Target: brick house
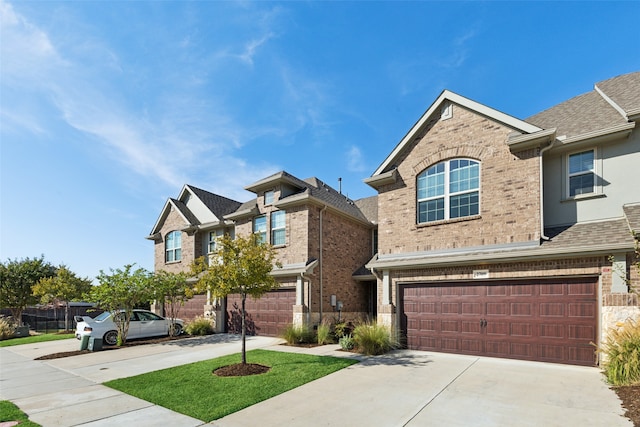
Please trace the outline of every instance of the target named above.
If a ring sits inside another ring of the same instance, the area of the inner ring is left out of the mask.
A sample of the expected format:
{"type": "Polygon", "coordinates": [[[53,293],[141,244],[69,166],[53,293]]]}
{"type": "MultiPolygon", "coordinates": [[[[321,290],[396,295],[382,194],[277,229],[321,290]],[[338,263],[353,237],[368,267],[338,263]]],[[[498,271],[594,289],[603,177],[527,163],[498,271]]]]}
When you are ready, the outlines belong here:
{"type": "MultiPolygon", "coordinates": [[[[172,272],[189,271],[191,263],[200,256],[205,256],[215,249],[216,238],[225,234],[233,235],[234,231],[233,223],[224,219],[225,215],[236,210],[242,203],[209,192],[190,185],[184,185],[177,199],[169,198],[166,202],[150,234],[146,238],[154,242],[154,269],[172,272]]],[[[198,295],[186,303],[180,312],[180,318],[189,319],[206,314],[211,314],[212,302],[204,295],[198,295]]],[[[162,311],[162,307],[155,307],[156,312],[162,311]]]]}
{"type": "MultiPolygon", "coordinates": [[[[216,238],[225,235],[260,233],[264,241],[273,244],[282,267],[273,269],[272,274],[280,283],[280,289],[268,293],[258,300],[247,299],[247,309],[250,334],[277,336],[287,324],[316,325],[324,319],[339,317],[352,320],[375,315],[376,305],[376,278],[367,272],[362,273],[364,264],[374,255],[375,213],[377,206],[375,197],[354,202],[317,178],[301,180],[283,171],[244,187],[257,195],[253,200],[241,203],[213,194],[186,184],[177,199],[168,199],[148,238],[155,242],[155,270],[188,271],[192,260],[215,251],[216,238]]],[[[232,295],[218,302],[204,295],[200,295],[189,301],[183,317],[188,319],[204,313],[215,320],[217,332],[238,332],[240,296],[232,295]]]]}
{"type": "MultiPolygon", "coordinates": [[[[354,275],[373,255],[374,224],[367,215],[371,210],[371,200],[354,202],[317,178],[298,179],[284,170],[245,187],[257,196],[223,218],[235,222],[235,232],[239,235],[258,233],[276,249],[277,257],[283,267],[273,269],[272,274],[280,283],[280,289],[268,293],[257,301],[247,300],[247,311],[251,316],[251,324],[257,334],[276,335],[289,323],[314,326],[325,320],[339,317],[353,320],[374,315],[376,307],[376,294],[375,277],[354,275]]],[[[239,296],[228,296],[227,301],[227,318],[233,318],[239,304],[239,296]]],[[[237,331],[238,325],[230,324],[230,331],[237,331]]]]}
{"type": "Polygon", "coordinates": [[[417,349],[585,365],[598,363],[592,343],[601,342],[608,328],[629,317],[640,317],[637,291],[640,287],[640,276],[634,251],[640,228],[640,181],[637,168],[640,163],[640,73],[632,73],[597,83],[593,91],[580,95],[523,121],[448,91],[444,91],[365,182],[378,191],[378,253],[366,264],[377,280],[378,320],[398,332],[410,349],[417,349]]]}

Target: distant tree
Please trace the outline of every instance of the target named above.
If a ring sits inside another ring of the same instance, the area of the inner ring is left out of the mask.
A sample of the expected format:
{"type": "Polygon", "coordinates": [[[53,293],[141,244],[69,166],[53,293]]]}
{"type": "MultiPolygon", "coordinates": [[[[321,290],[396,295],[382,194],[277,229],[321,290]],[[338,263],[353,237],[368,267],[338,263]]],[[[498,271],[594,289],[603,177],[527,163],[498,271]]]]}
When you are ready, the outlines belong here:
{"type": "Polygon", "coordinates": [[[274,264],[275,256],[275,251],[272,246],[261,242],[258,233],[246,237],[238,236],[233,240],[228,234],[221,238],[213,262],[207,263],[204,257],[199,258],[192,264],[192,272],[198,276],[197,288],[199,292],[209,290],[214,297],[223,298],[230,294],[240,294],[241,298],[242,342],[242,364],[246,364],[246,318],[245,303],[247,295],[257,299],[267,292],[278,288],[279,284],[270,274],[274,264]]]}
{"type": "Polygon", "coordinates": [[[127,265],[122,269],[110,270],[112,274],[106,274],[101,270],[97,278],[99,285],[93,286],[87,296],[88,300],[95,303],[101,308],[111,312],[117,328],[118,336],[117,341],[119,346],[125,343],[133,310],[137,306],[148,303],[153,300],[152,283],[153,277],[147,270],[140,268],[133,270],[133,265],[127,265]]]}
{"type": "Polygon", "coordinates": [[[69,305],[71,301],[79,300],[91,290],[92,284],[90,279],[77,277],[75,273],[70,270],[66,266],[62,265],[58,268],[55,276],[40,279],[33,287],[33,292],[35,296],[40,297],[40,301],[44,304],[64,302],[65,306],[65,329],[69,331],[69,305]]]}
{"type": "Polygon", "coordinates": [[[172,336],[177,335],[180,331],[176,329],[176,319],[182,306],[194,295],[193,289],[187,284],[187,274],[182,272],[175,273],[164,271],[159,271],[154,274],[152,285],[152,290],[155,301],[163,303],[165,317],[169,318],[170,322],[170,328],[169,332],[172,336]]]}
{"type": "Polygon", "coordinates": [[[37,299],[32,289],[41,279],[54,276],[56,272],[56,267],[44,260],[44,254],[38,258],[25,258],[21,260],[14,260],[8,259],[6,263],[0,263],[0,308],[7,308],[11,309],[11,313],[18,325],[22,325],[22,313],[26,307],[37,303],[37,299]]]}

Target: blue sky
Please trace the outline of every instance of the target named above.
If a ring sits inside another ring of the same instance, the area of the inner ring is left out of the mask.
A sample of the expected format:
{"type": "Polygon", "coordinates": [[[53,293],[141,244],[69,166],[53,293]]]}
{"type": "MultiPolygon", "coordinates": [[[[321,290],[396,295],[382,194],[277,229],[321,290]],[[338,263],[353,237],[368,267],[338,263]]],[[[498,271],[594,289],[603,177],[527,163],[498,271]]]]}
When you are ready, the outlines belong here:
{"type": "Polygon", "coordinates": [[[355,199],[376,194],[361,181],[371,174],[444,88],[522,119],[589,90],[598,81],[640,69],[639,2],[190,2],[0,1],[0,142],[1,146],[0,259],[40,256],[88,277],[131,263],[153,270],[153,243],[143,238],[149,234],[167,198],[176,197],[185,182],[243,202],[253,197],[243,187],[282,169],[302,178],[316,176],[336,188],[342,176],[343,192],[355,199]]]}

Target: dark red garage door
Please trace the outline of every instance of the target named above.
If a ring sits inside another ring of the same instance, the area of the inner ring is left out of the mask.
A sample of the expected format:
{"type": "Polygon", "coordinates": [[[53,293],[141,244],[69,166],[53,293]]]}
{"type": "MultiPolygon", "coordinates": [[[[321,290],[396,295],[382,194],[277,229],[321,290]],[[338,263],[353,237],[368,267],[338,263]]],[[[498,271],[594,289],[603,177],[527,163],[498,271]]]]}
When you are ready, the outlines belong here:
{"type": "MultiPolygon", "coordinates": [[[[295,289],[281,289],[266,293],[263,297],[257,300],[250,297],[246,298],[247,326],[247,333],[251,335],[270,336],[278,336],[287,325],[293,323],[293,306],[295,303],[295,289]]],[[[232,294],[227,297],[227,305],[226,309],[227,319],[227,331],[230,333],[241,333],[241,299],[239,294],[232,294]]]]}
{"type": "Polygon", "coordinates": [[[510,358],[592,366],[596,361],[593,343],[596,342],[597,320],[597,278],[582,279],[544,280],[521,282],[493,282],[435,285],[431,284],[403,285],[400,292],[401,328],[406,337],[408,349],[414,349],[510,358]]]}

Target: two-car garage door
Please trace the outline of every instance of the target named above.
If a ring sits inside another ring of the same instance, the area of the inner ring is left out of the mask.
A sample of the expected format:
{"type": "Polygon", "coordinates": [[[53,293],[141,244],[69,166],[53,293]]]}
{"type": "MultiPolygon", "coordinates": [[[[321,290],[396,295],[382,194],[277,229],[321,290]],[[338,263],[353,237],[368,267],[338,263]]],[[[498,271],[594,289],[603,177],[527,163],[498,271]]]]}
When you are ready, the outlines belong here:
{"type": "MultiPolygon", "coordinates": [[[[285,327],[293,322],[293,306],[295,303],[295,288],[293,289],[281,289],[268,292],[259,299],[256,300],[251,297],[246,298],[245,304],[247,327],[247,332],[249,335],[272,336],[276,336],[280,335],[285,327]]],[[[228,333],[241,333],[241,298],[239,294],[228,295],[226,304],[227,326],[228,333]]]]}
{"type": "Polygon", "coordinates": [[[436,351],[592,366],[595,362],[595,347],[597,328],[597,282],[595,278],[578,279],[497,282],[437,284],[413,284],[400,286],[400,326],[406,337],[408,349],[436,351]]]}

